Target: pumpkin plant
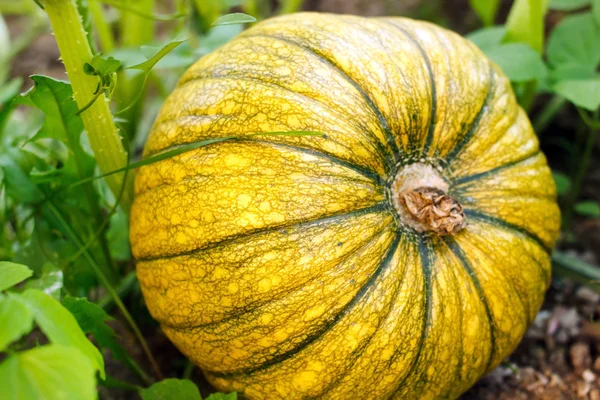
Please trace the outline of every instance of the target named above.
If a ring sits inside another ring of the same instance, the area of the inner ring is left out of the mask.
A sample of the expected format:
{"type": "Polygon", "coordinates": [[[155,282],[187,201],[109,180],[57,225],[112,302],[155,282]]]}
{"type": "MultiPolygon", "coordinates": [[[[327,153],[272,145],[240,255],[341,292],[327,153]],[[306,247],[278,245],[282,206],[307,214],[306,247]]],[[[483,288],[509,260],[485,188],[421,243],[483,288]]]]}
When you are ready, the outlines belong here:
{"type": "Polygon", "coordinates": [[[524,110],[518,105],[507,76],[472,43],[438,26],[402,18],[367,18],[304,13],[265,20],[191,66],[164,104],[146,143],[145,156],[152,156],[200,141],[236,136],[141,168],[137,174],[130,223],[130,237],[139,281],[149,310],[173,343],[203,370],[210,382],[220,390],[241,392],[249,398],[455,398],[512,352],[538,311],[550,279],[550,254],[559,233],[559,215],[552,176],[524,110]],[[322,136],[256,136],[273,131],[320,131],[322,136]]]}

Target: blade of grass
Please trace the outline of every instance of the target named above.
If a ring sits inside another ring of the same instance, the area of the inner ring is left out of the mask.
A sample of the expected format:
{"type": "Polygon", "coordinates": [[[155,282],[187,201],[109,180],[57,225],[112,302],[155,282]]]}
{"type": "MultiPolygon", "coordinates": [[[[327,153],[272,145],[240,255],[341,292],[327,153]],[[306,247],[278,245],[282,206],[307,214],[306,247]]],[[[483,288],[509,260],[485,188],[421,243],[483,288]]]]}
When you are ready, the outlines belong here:
{"type": "Polygon", "coordinates": [[[568,255],[560,250],[554,250],[552,257],[552,261],[556,264],[595,283],[600,282],[600,266],[590,264],[576,257],[568,255]]]}
{"type": "Polygon", "coordinates": [[[174,149],[152,156],[140,161],[132,163],[122,168],[98,176],[90,177],[74,183],[69,187],[73,188],[94,180],[102,178],[129,170],[135,169],[161,161],[208,145],[228,141],[250,137],[265,135],[279,136],[323,136],[323,134],[319,132],[307,131],[291,131],[289,132],[274,132],[258,133],[241,136],[235,136],[209,139],[180,146],[174,149]]]}
{"type": "Polygon", "coordinates": [[[115,42],[111,28],[107,21],[102,8],[102,4],[97,0],[91,0],[88,2],[88,6],[91,13],[92,17],[93,24],[97,33],[101,48],[104,53],[108,53],[112,51],[115,46],[115,42]]]}

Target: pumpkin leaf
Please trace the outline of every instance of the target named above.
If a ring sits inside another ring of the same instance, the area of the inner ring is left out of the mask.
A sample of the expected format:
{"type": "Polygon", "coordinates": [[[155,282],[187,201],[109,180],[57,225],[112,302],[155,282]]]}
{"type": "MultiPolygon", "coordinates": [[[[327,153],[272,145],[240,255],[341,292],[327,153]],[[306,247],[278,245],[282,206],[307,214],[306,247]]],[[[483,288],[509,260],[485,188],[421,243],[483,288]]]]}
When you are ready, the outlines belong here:
{"type": "Polygon", "coordinates": [[[22,298],[31,310],[34,316],[36,322],[44,333],[52,343],[71,347],[77,349],[89,359],[95,369],[100,372],[100,376],[104,379],[105,375],[104,370],[104,361],[99,351],[86,337],[79,326],[73,315],[56,300],[47,294],[37,289],[29,289],[22,293],[22,298]]]}
{"type": "Polygon", "coordinates": [[[485,52],[490,49],[494,48],[501,45],[502,40],[506,33],[506,30],[504,26],[495,26],[493,27],[487,27],[473,32],[466,36],[466,37],[478,46],[481,50],[485,52]]]}
{"type": "Polygon", "coordinates": [[[585,67],[594,72],[600,61],[600,31],[600,25],[596,24],[591,12],[567,16],[553,29],[548,42],[547,53],[548,62],[554,68],[566,65],[577,65],[585,67]]]}
{"type": "Polygon", "coordinates": [[[18,400],[45,399],[49,400],[70,399],[91,400],[97,397],[95,385],[95,370],[92,363],[82,352],[75,348],[55,344],[51,344],[11,355],[0,364],[0,386],[5,400],[18,400]]]}
{"type": "Polygon", "coordinates": [[[99,306],[90,302],[85,298],[78,298],[67,296],[62,301],[63,306],[73,314],[83,332],[90,333],[95,337],[96,341],[101,348],[106,348],[110,349],[114,358],[126,363],[128,362],[128,357],[126,352],[122,346],[117,342],[114,330],[109,326],[105,322],[113,319],[99,306]]]}
{"type": "Polygon", "coordinates": [[[256,22],[258,20],[252,16],[242,13],[231,13],[222,16],[215,21],[212,25],[214,26],[227,25],[240,24],[256,22]]]}
{"type": "Polygon", "coordinates": [[[522,82],[543,79],[547,74],[547,69],[539,54],[534,51],[530,46],[522,43],[508,43],[486,51],[487,56],[495,62],[507,75],[512,82],[522,82]]]}
{"type": "Polygon", "coordinates": [[[168,378],[154,384],[148,388],[142,390],[140,394],[143,400],[202,400],[199,390],[195,384],[191,381],[186,379],[182,379],[168,378]]]}
{"type": "Polygon", "coordinates": [[[28,267],[24,265],[10,262],[6,261],[0,261],[0,291],[5,290],[25,280],[33,275],[33,271],[28,267]]]}
{"type": "Polygon", "coordinates": [[[571,182],[570,178],[566,175],[560,172],[554,171],[552,173],[556,187],[557,192],[558,196],[566,194],[569,189],[571,182]]]}
{"type": "Polygon", "coordinates": [[[8,293],[6,296],[0,297],[0,325],[3,329],[0,329],[0,351],[4,351],[9,344],[18,339],[27,332],[31,331],[33,323],[33,313],[21,299],[18,294],[8,293]]]}
{"type": "Polygon", "coordinates": [[[596,201],[582,201],[575,204],[574,208],[576,212],[580,215],[589,217],[598,218],[600,217],[600,203],[596,201]]]}
{"type": "Polygon", "coordinates": [[[470,5],[482,21],[485,26],[491,26],[494,22],[495,17],[498,9],[499,4],[499,0],[469,0],[470,5]]]}
{"type": "Polygon", "coordinates": [[[523,43],[527,44],[539,54],[541,54],[543,49],[544,31],[544,17],[547,10],[548,0],[515,0],[512,6],[507,19],[506,26],[507,31],[503,41],[510,43],[523,43]]]}
{"type": "Polygon", "coordinates": [[[549,3],[548,8],[553,10],[564,11],[571,11],[579,9],[587,6],[590,4],[590,0],[550,0],[549,3]]]}
{"type": "Polygon", "coordinates": [[[73,93],[70,83],[39,75],[34,75],[30,77],[34,82],[33,88],[14,100],[19,104],[22,104],[34,106],[40,109],[45,115],[44,123],[40,129],[29,141],[33,141],[44,138],[54,138],[59,140],[69,146],[69,143],[79,143],[79,138],[84,129],[82,120],[77,114],[78,108],[73,98],[73,93]]]}
{"type": "Polygon", "coordinates": [[[554,84],[551,88],[555,93],[559,94],[577,106],[581,107],[590,111],[596,111],[600,106],[600,78],[594,78],[596,79],[576,80],[563,80],[554,84]]]}
{"type": "Polygon", "coordinates": [[[25,289],[38,289],[53,297],[56,300],[60,300],[60,295],[63,284],[63,272],[57,266],[47,261],[42,268],[42,275],[37,279],[29,280],[25,285],[25,289]]]}

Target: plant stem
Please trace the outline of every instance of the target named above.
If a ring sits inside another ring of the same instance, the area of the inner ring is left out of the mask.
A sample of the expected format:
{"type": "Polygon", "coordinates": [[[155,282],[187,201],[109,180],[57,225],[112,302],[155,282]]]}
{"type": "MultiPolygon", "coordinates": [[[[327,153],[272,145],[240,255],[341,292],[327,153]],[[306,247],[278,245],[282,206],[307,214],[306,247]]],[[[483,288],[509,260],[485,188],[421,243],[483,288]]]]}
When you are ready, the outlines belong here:
{"type": "Polygon", "coordinates": [[[97,0],[90,0],[88,3],[88,7],[90,11],[92,18],[93,23],[98,35],[102,50],[106,53],[110,52],[114,49],[115,45],[113,35],[110,26],[107,22],[103,11],[102,4],[97,0]]]}
{"type": "MultiPolygon", "coordinates": [[[[83,255],[91,266],[100,282],[105,288],[116,304],[134,333],[147,357],[157,377],[162,380],[162,375],[145,339],[134,320],[114,288],[90,254],[88,249],[83,255]]],[[[52,215],[64,229],[68,236],[78,247],[82,247],[83,243],[56,206],[49,198],[47,201],[48,207],[52,215]]]]}
{"type": "MultiPolygon", "coordinates": [[[[129,273],[121,280],[116,288],[116,292],[119,297],[123,297],[129,293],[137,281],[137,277],[135,271],[129,273]]],[[[97,302],[98,306],[102,307],[107,312],[113,304],[114,306],[114,300],[111,295],[107,295],[101,299],[97,302]]]]}
{"type": "Polygon", "coordinates": [[[536,132],[539,137],[542,133],[552,121],[565,104],[567,100],[563,97],[555,94],[552,98],[536,116],[533,122],[534,131],[536,132]]]}
{"type": "MultiPolygon", "coordinates": [[[[84,107],[94,95],[98,82],[98,77],[86,75],[83,70],[84,64],[90,62],[92,58],[92,53],[87,40],[80,16],[73,0],[46,0],[44,4],[68,75],[72,85],[74,96],[79,108],[84,107]]],[[[119,132],[113,120],[108,101],[103,94],[81,116],[99,167],[101,171],[108,172],[124,166],[127,162],[127,154],[121,140],[119,132]]],[[[121,203],[124,210],[128,213],[132,202],[132,179],[129,179],[121,203]]],[[[124,175],[118,174],[106,180],[114,195],[118,195],[124,175]]]]}
{"type": "Polygon", "coordinates": [[[186,362],[183,374],[182,379],[190,379],[190,378],[195,367],[195,365],[188,359],[186,359],[186,362]]]}
{"type": "Polygon", "coordinates": [[[279,14],[287,14],[296,12],[301,8],[303,4],[303,0],[283,0],[280,7],[279,14]]]}

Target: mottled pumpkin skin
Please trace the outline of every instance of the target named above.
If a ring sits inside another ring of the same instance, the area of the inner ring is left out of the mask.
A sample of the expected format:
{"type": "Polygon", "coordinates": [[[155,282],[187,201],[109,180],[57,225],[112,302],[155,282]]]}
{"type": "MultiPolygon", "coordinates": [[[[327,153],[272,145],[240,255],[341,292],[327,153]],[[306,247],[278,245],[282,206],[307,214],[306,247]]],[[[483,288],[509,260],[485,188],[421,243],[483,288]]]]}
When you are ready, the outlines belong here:
{"type": "Polygon", "coordinates": [[[146,145],[145,156],[204,139],[261,132],[306,130],[323,132],[327,137],[256,136],[213,144],[140,169],[136,182],[136,196],[131,215],[131,238],[138,276],[149,310],[175,345],[202,369],[211,383],[220,390],[244,392],[248,398],[401,399],[455,398],[511,353],[538,311],[550,278],[550,255],[560,224],[552,177],[526,114],[518,107],[507,77],[472,44],[458,35],[428,23],[399,18],[367,18],[306,13],[275,18],[260,23],[191,67],[163,106],[146,145]],[[412,230],[400,223],[390,199],[390,181],[400,167],[419,161],[438,167],[450,186],[449,194],[464,207],[468,227],[456,235],[441,237],[412,230]]]}

